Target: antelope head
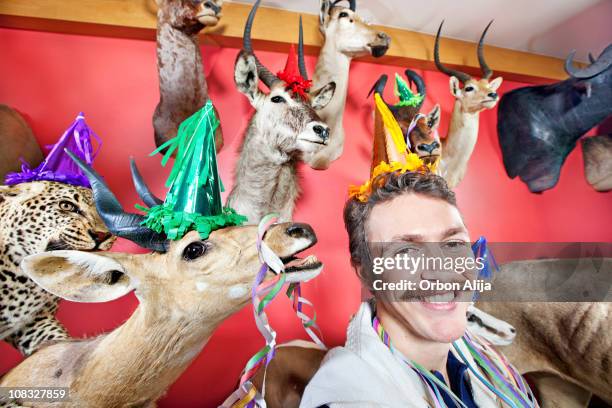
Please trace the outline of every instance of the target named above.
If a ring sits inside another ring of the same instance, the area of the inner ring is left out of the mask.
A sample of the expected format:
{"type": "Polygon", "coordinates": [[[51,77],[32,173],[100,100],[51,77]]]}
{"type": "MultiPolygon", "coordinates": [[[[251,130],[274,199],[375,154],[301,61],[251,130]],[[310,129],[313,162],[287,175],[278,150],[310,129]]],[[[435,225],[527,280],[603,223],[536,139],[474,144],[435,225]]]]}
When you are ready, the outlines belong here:
{"type": "Polygon", "coordinates": [[[344,54],[352,58],[367,55],[371,55],[375,57],[381,57],[386,53],[389,47],[391,39],[385,32],[377,31],[362,20],[356,13],[356,0],[349,0],[349,8],[337,5],[343,0],[321,0],[320,6],[319,25],[320,31],[324,35],[326,43],[331,42],[335,45],[335,49],[344,54]]]}
{"type": "Polygon", "coordinates": [[[440,106],[436,104],[430,113],[426,115],[422,114],[417,114],[410,125],[407,132],[406,138],[407,144],[412,152],[417,154],[421,158],[425,164],[434,164],[440,157],[442,152],[439,135],[437,131],[440,121],[440,106]]]}
{"type": "Polygon", "coordinates": [[[158,6],[160,10],[164,11],[173,27],[182,31],[186,31],[191,34],[195,34],[205,27],[211,27],[217,24],[221,16],[221,9],[223,0],[157,0],[158,6]]]}
{"type": "Polygon", "coordinates": [[[439,53],[439,41],[440,35],[444,21],[440,25],[435,39],[434,56],[435,63],[438,70],[450,76],[450,89],[453,96],[459,101],[464,112],[473,113],[481,112],[482,110],[494,108],[499,100],[499,96],[497,90],[503,81],[503,77],[498,77],[490,81],[493,72],[487,64],[483,53],[484,39],[489,28],[493,21],[488,24],[481,36],[478,45],[477,53],[480,66],[483,74],[482,78],[478,80],[463,72],[446,67],[440,62],[439,53]]]}
{"type": "MultiPolygon", "coordinates": [[[[98,174],[89,166],[75,159],[91,181],[95,203],[109,229],[155,252],[144,254],[113,253],[109,252],[91,253],[64,250],[47,252],[26,258],[22,264],[25,272],[36,282],[48,291],[60,297],[76,302],[103,302],[113,300],[134,290],[140,302],[152,307],[160,306],[182,317],[198,317],[221,321],[248,303],[253,283],[261,265],[257,248],[257,226],[229,227],[211,232],[207,240],[202,240],[197,232],[193,231],[176,241],[168,241],[162,236],[140,225],[144,216],[124,212],[116,198],[98,174]]],[[[273,225],[265,234],[264,241],[284,262],[288,282],[316,277],[323,265],[312,255],[304,259],[296,258],[296,254],[313,246],[318,241],[314,232],[307,224],[286,223],[273,225]]],[[[146,205],[151,206],[160,202],[149,190],[132,161],[132,173],[137,191],[146,205]]]]}
{"type": "MultiPolygon", "coordinates": [[[[276,76],[259,61],[253,50],[251,40],[251,30],[256,11],[261,0],[257,0],[251,12],[245,26],[243,41],[243,50],[239,53],[235,65],[235,80],[238,90],[246,96],[256,111],[251,123],[252,127],[259,129],[256,136],[262,138],[261,143],[278,149],[285,156],[291,156],[297,153],[310,154],[318,152],[329,140],[329,128],[319,117],[316,112],[326,106],[332,98],[336,88],[335,82],[330,82],[318,90],[302,95],[291,90],[290,85],[276,76]],[[269,90],[269,94],[260,90],[258,85],[260,79],[269,90]]],[[[304,79],[308,78],[303,65],[303,47],[299,46],[299,52],[300,68],[303,73],[304,79]]]]}

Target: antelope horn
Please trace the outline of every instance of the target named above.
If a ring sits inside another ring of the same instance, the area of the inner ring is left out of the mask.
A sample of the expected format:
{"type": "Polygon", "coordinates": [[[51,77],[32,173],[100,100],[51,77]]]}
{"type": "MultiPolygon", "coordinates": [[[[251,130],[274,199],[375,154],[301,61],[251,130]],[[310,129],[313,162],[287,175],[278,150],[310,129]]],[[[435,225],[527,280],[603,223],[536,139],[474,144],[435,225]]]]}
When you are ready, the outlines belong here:
{"type": "Polygon", "coordinates": [[[565,71],[572,77],[578,79],[586,79],[597,75],[607,69],[612,65],[612,43],[606,47],[606,48],[600,55],[595,62],[593,62],[587,67],[577,70],[573,64],[573,59],[577,50],[573,50],[568,56],[565,61],[565,71]]]}
{"type": "Polygon", "coordinates": [[[434,56],[435,64],[438,70],[444,73],[449,76],[454,76],[458,78],[462,83],[464,83],[471,79],[471,76],[467,74],[460,71],[448,68],[441,63],[439,56],[439,40],[442,27],[444,23],[444,19],[440,25],[437,32],[435,41],[434,50],[434,56]]]}
{"type": "Polygon", "coordinates": [[[426,95],[426,87],[422,77],[414,71],[410,70],[411,69],[406,69],[405,72],[406,77],[407,77],[412,85],[413,81],[416,85],[417,91],[421,96],[425,97],[426,95]]]}
{"type": "Polygon", "coordinates": [[[375,83],[371,89],[368,94],[368,98],[369,97],[375,92],[379,94],[380,94],[381,98],[389,108],[390,107],[392,106],[385,101],[384,96],[384,92],[388,78],[387,74],[382,74],[379,78],[375,83]]]}
{"type": "Polygon", "coordinates": [[[483,79],[488,79],[492,76],[493,72],[488,65],[484,57],[484,39],[486,35],[489,28],[493,22],[493,20],[491,20],[486,27],[481,36],[478,45],[477,51],[479,63],[483,74],[483,79]]]}
{"type": "Polygon", "coordinates": [[[595,57],[589,52],[588,55],[589,60],[591,64],[595,63],[596,61],[595,57]]]}
{"type": "Polygon", "coordinates": [[[131,156],[130,161],[130,165],[133,183],[139,196],[145,204],[150,208],[163,203],[163,201],[154,195],[149,189],[141,175],[136,165],[135,161],[131,156]]]}
{"type": "Polygon", "coordinates": [[[308,80],[308,72],[305,64],[304,55],[303,31],[302,17],[300,14],[299,23],[299,27],[298,50],[298,64],[300,73],[302,77],[306,80],[308,80]]]}
{"type": "Polygon", "coordinates": [[[65,151],[86,175],[91,185],[97,210],[101,218],[111,233],[119,237],[125,238],[143,247],[159,252],[166,252],[168,247],[168,241],[164,236],[153,231],[141,225],[144,219],[143,215],[128,213],[124,211],[121,205],[115,196],[98,173],[68,150],[66,148],[65,151]]]}
{"type": "Polygon", "coordinates": [[[256,12],[260,4],[261,0],[257,0],[250,12],[244,29],[243,40],[243,46],[244,50],[253,55],[256,63],[259,78],[270,90],[275,83],[281,80],[269,70],[259,61],[254,52],[252,45],[251,32],[256,12]]]}
{"type": "Polygon", "coordinates": [[[350,6],[349,5],[350,11],[351,9],[354,13],[356,10],[356,0],[349,0],[350,6]]]}

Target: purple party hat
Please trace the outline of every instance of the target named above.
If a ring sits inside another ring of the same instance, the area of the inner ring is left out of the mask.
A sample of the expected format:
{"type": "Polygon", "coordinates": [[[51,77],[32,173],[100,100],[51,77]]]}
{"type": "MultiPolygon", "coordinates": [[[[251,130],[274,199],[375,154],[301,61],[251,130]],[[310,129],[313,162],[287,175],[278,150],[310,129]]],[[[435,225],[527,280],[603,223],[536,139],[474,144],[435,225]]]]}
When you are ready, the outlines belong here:
{"type": "Polygon", "coordinates": [[[64,133],[56,144],[46,147],[52,149],[42,163],[33,170],[23,159],[21,172],[8,173],[4,182],[8,185],[12,185],[26,182],[43,180],[61,182],[77,186],[90,187],[88,179],[76,164],[64,151],[66,149],[91,166],[102,144],[100,139],[90,127],[85,122],[82,111],[64,133]],[[92,138],[96,139],[98,148],[94,153],[92,143],[92,138]]]}

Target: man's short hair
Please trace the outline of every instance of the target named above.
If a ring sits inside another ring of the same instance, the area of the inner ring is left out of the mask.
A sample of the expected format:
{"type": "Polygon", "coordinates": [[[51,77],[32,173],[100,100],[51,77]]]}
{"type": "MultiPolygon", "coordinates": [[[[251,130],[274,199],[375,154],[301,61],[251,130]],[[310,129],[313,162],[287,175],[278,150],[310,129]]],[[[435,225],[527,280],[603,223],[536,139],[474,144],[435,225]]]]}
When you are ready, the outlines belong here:
{"type": "Polygon", "coordinates": [[[365,229],[365,225],[373,208],[378,204],[390,201],[395,198],[404,194],[415,194],[431,198],[439,199],[457,207],[455,193],[448,186],[445,180],[440,176],[427,172],[392,172],[383,174],[372,180],[372,190],[366,202],[362,202],[355,198],[349,199],[344,208],[344,220],[349,239],[349,247],[351,263],[356,269],[361,280],[367,284],[371,284],[372,276],[363,276],[363,272],[367,269],[362,267],[370,264],[372,260],[365,229]]]}

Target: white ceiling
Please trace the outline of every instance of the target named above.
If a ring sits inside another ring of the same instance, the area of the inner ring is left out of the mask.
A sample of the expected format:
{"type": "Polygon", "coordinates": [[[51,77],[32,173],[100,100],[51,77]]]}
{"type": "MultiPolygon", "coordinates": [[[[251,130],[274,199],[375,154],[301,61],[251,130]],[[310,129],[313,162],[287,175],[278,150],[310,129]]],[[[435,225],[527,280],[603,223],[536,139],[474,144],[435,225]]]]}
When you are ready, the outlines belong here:
{"type": "MultiPolygon", "coordinates": [[[[443,37],[447,37],[476,42],[490,19],[496,20],[488,33],[486,43],[497,46],[563,58],[573,49],[578,49],[577,60],[586,61],[588,51],[597,56],[612,40],[612,0],[357,0],[357,12],[372,23],[431,34],[435,34],[440,22],[445,19],[443,37]]],[[[319,0],[263,0],[262,5],[275,8],[280,8],[310,14],[318,14],[319,0]]],[[[255,0],[237,0],[242,3],[253,3],[255,0]]]]}

